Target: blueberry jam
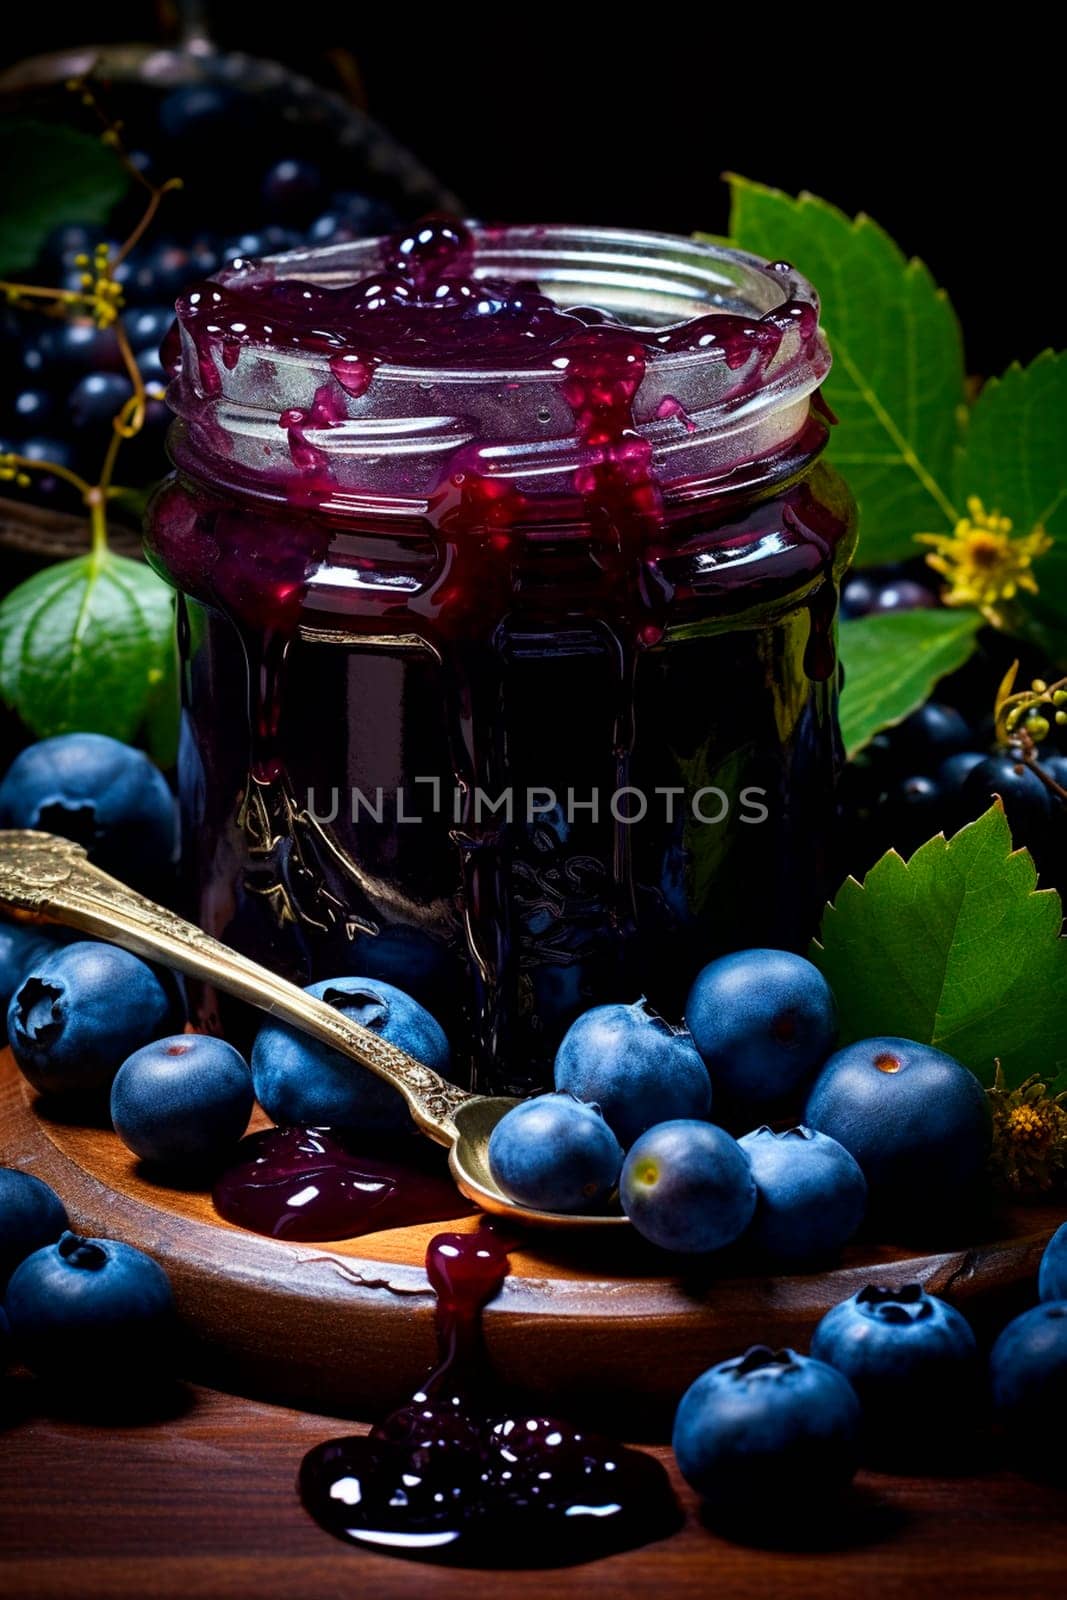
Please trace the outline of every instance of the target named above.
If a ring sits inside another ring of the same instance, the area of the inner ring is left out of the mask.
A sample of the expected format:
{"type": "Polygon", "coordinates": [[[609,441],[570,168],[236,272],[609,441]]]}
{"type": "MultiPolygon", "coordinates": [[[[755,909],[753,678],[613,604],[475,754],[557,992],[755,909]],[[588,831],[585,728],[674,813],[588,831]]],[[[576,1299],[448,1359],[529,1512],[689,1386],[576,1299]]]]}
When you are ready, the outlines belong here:
{"type": "MultiPolygon", "coordinates": [[[[190,913],[210,932],[301,983],[352,972],[394,981],[434,1012],[454,1041],[458,1070],[487,1092],[518,1092],[548,1083],[554,1048],[575,1014],[632,988],[670,1014],[708,957],[741,945],[805,949],[824,897],[840,750],[834,636],[838,580],[852,552],[853,508],[845,486],[819,459],[829,428],[817,391],[829,364],[812,289],[788,267],[665,236],[554,228],[478,228],[433,220],[413,234],[249,264],[196,287],[179,302],[180,341],[170,343],[173,475],[149,513],[148,557],[178,587],[184,711],[179,770],[190,913]]],[[[198,1022],[214,1027],[214,996],[200,994],[198,1022]]]]}
{"type": "Polygon", "coordinates": [[[488,1381],[479,1313],[498,1291],[508,1270],[507,1247],[485,1226],[472,1234],[439,1234],[429,1244],[425,1268],[437,1298],[438,1365],[419,1392],[366,1435],[331,1440],[309,1451],[300,1468],[299,1489],[305,1508],[328,1531],[352,1543],[406,1557],[492,1567],[540,1567],[583,1561],[665,1537],[680,1526],[680,1510],[663,1467],[651,1458],[583,1431],[566,1421],[512,1408],[488,1381]]]}
{"type": "MultiPolygon", "coordinates": [[[[617,387],[627,429],[630,422],[627,389],[640,383],[644,361],[664,355],[701,351],[712,354],[733,370],[745,368],[754,356],[757,373],[777,355],[786,328],[795,327],[805,342],[814,341],[819,323],[813,303],[790,300],[756,318],[716,312],[663,328],[635,328],[621,322],[609,311],[595,306],[561,307],[535,283],[472,275],[475,247],[472,233],[463,223],[431,219],[413,233],[386,241],[379,268],[353,284],[331,285],[263,274],[254,264],[217,282],[199,283],[177,302],[181,325],[191,333],[205,387],[213,393],[219,383],[212,350],[219,348],[224,366],[233,371],[244,347],[313,351],[328,355],[331,374],[348,394],[358,396],[368,388],[378,365],[443,367],[453,363],[473,369],[526,366],[570,358],[579,350],[593,351],[601,380],[617,387]]],[[[578,374],[581,365],[572,359],[570,371],[578,374]]],[[[790,269],[777,263],[768,272],[790,269]]]]}
{"type": "Polygon", "coordinates": [[[285,1240],[325,1241],[355,1237],[373,1231],[459,1217],[474,1210],[450,1181],[443,1153],[422,1139],[377,1140],[373,1157],[343,1136],[320,1128],[274,1128],[247,1136],[239,1145],[234,1161],[217,1180],[212,1193],[216,1209],[226,1220],[252,1231],[285,1240]]]}

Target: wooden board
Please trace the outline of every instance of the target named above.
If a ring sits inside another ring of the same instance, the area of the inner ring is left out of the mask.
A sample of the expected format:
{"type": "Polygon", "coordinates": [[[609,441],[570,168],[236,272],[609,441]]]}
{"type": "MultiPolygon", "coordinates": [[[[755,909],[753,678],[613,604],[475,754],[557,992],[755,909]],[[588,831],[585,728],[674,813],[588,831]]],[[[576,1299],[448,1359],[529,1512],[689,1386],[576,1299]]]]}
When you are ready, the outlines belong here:
{"type": "MultiPolygon", "coordinates": [[[[442,1227],[474,1228],[478,1219],[403,1228],[321,1246],[269,1240],[221,1221],[205,1192],[163,1187],[144,1178],[135,1160],[111,1131],[47,1121],[34,1110],[34,1097],[5,1051],[0,1058],[0,1163],[27,1168],[55,1187],[82,1232],[128,1241],[155,1256],[170,1272],[183,1322],[191,1334],[190,1370],[234,1391],[370,1417],[405,1399],[424,1376],[434,1356],[433,1299],[422,1265],[427,1240],[442,1227]]],[[[730,1275],[702,1264],[680,1274],[628,1232],[579,1240],[532,1232],[511,1258],[512,1273],[484,1318],[490,1354],[498,1374],[557,1407],[594,1415],[625,1403],[629,1434],[661,1435],[681,1389],[708,1365],[758,1343],[806,1349],[813,1325],[829,1307],[869,1282],[919,1282],[992,1327],[1033,1299],[1032,1283],[1043,1246],[1064,1212],[1046,1207],[1026,1207],[1004,1215],[994,1238],[925,1254],[904,1247],[854,1246],[835,1270],[792,1276],[730,1275]]]]}
{"type": "Polygon", "coordinates": [[[335,1419],[198,1389],[187,1396],[188,1408],[162,1422],[102,1427],[45,1413],[30,1379],[3,1380],[3,1470],[0,1475],[0,1595],[6,1600],[432,1600],[798,1600],[1048,1600],[1065,1590],[1067,1531],[1063,1491],[981,1463],[952,1479],[861,1473],[845,1509],[788,1546],[764,1550],[722,1538],[702,1523],[694,1496],[680,1480],[668,1449],[654,1451],[671,1475],[686,1516],[684,1529],[667,1540],[570,1569],[499,1571],[433,1567],[343,1545],[325,1534],[302,1509],[293,1487],[304,1451],[346,1428],[335,1419]]]}

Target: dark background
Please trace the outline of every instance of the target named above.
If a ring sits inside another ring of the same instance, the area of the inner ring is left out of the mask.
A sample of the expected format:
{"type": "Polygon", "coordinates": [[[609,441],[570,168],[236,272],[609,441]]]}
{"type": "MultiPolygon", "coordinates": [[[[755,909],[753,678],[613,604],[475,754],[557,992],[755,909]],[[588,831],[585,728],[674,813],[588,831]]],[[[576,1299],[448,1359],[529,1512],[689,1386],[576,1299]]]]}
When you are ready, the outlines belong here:
{"type": "MultiPolygon", "coordinates": [[[[200,7],[219,46],[274,58],[363,100],[372,114],[412,148],[484,219],[579,220],[686,231],[725,231],[728,209],[719,174],[729,169],[794,192],[806,187],[848,210],[867,210],[910,252],[923,256],[960,311],[972,371],[988,373],[1067,341],[1067,296],[1062,281],[1063,39],[1039,30],[1024,9],[997,15],[996,33],[983,34],[976,14],[962,15],[951,43],[929,37],[935,16],[899,12],[807,9],[784,19],[755,6],[718,21],[713,10],[647,7],[609,12],[451,4],[440,11],[396,2],[374,18],[360,5],[276,5],[218,0],[200,7]]],[[[175,38],[180,5],[162,4],[41,5],[39,14],[8,18],[3,57],[108,39],[175,38]]]]}

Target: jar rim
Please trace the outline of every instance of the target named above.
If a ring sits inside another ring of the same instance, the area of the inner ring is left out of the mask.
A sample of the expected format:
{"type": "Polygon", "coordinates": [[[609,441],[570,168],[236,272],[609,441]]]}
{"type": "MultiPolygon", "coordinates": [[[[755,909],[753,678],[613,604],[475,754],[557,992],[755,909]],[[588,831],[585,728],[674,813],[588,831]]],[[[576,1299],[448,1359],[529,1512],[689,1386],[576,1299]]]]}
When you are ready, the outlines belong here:
{"type": "MultiPolygon", "coordinates": [[[[669,326],[715,311],[757,318],[792,301],[819,309],[819,297],[812,283],[787,262],[776,263],[709,238],[650,231],[567,224],[523,224],[489,225],[470,223],[475,251],[471,277],[535,282],[563,308],[596,303],[636,329],[669,326]],[[638,320],[637,311],[661,313],[647,320],[638,320]]],[[[263,256],[254,262],[237,260],[212,279],[226,285],[248,280],[250,273],[265,279],[292,277],[324,287],[339,287],[368,276],[382,266],[386,239],[375,237],[263,256]]],[[[499,366],[385,362],[380,363],[374,376],[431,381],[435,377],[484,382],[501,380],[539,382],[560,377],[551,365],[504,363],[499,366]]],[[[656,353],[657,370],[705,366],[717,359],[713,352],[700,349],[656,353]]],[[[273,355],[306,361],[309,352],[264,346],[273,355]]]]}
{"type": "MultiPolygon", "coordinates": [[[[567,497],[585,457],[559,365],[375,365],[368,387],[354,395],[337,383],[329,350],[248,340],[234,358],[224,335],[207,341],[179,311],[183,365],[167,396],[179,419],[171,451],[180,465],[298,493],[309,459],[324,470],[335,505],[369,499],[419,513],[461,451],[479,453],[492,473],[533,497],[567,497]],[[293,416],[301,418],[299,452],[281,430],[293,416]],[[317,420],[324,393],[330,400],[330,416],[317,420]]],[[[633,430],[650,443],[655,479],[668,499],[695,482],[709,483],[777,453],[803,432],[813,395],[830,369],[829,351],[818,325],[818,295],[796,269],[712,241],[660,233],[578,225],[473,225],[473,276],[536,283],[563,308],[595,304],[636,329],[667,327],[715,313],[755,320],[783,311],[773,352],[727,360],[722,346],[668,352],[659,348],[647,362],[632,407],[633,430]]],[[[237,262],[215,279],[224,287],[256,274],[335,286],[366,278],[384,263],[389,241],[378,238],[287,252],[252,263],[237,262]]]]}

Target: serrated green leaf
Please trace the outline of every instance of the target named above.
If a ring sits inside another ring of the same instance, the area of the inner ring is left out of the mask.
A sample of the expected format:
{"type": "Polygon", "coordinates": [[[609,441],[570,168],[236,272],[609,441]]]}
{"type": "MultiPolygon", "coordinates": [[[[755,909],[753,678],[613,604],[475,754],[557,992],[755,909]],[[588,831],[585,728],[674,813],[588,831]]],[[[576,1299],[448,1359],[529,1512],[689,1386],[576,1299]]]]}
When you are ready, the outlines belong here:
{"type": "Polygon", "coordinates": [[[731,174],[731,235],[737,244],[762,256],[792,261],[817,287],[834,364],[823,390],[839,421],[829,453],[851,485],[860,506],[860,559],[865,565],[894,561],[914,553],[913,537],[916,532],[939,531],[954,520],[953,461],[964,394],[964,366],[960,330],[950,302],[921,261],[907,258],[881,228],[862,213],[853,220],[827,202],[805,193],[796,198],[731,174]]]}
{"type": "Polygon", "coordinates": [[[839,630],[839,653],[844,669],[844,686],[840,703],[841,729],[847,755],[851,760],[880,729],[899,723],[927,700],[939,679],[961,667],[971,654],[983,618],[973,611],[930,609],[868,616],[843,623],[839,630]]]}
{"type": "Polygon", "coordinates": [[[98,139],[63,125],[12,117],[0,126],[0,276],[9,277],[33,265],[48,234],[60,224],[75,222],[90,224],[103,223],[127,187],[127,179],[115,154],[98,139]]]}
{"type": "Polygon", "coordinates": [[[877,1035],[895,1035],[934,1045],[966,1064],[986,1086],[993,1082],[995,1059],[1000,1059],[1008,1086],[1016,1086],[1034,1072],[1053,1078],[1067,1063],[1067,940],[1060,937],[1062,906],[1057,892],[1036,889],[1037,871],[1027,850],[1015,850],[1000,802],[948,841],[940,834],[919,848],[907,863],[892,850],[873,866],[862,883],[848,879],[827,911],[811,957],[827,978],[839,1004],[842,1044],[877,1035]]]}
{"type": "Polygon", "coordinates": [[[97,731],[128,741],[136,735],[165,679],[173,646],[174,608],[172,591],[147,566],[104,550],[47,567],[9,593],[0,606],[0,693],[39,738],[70,731],[97,731]]]}
{"type": "Polygon", "coordinates": [[[1012,519],[1016,534],[1028,534],[1039,522],[1054,539],[1053,547],[1035,563],[1034,574],[1039,586],[1038,596],[1019,595],[1019,607],[1041,647],[1067,667],[1067,352],[1045,351],[1026,367],[1016,364],[984,385],[971,413],[963,447],[957,455],[956,494],[961,507],[969,496],[978,495],[987,511],[996,510],[1012,519]]]}

